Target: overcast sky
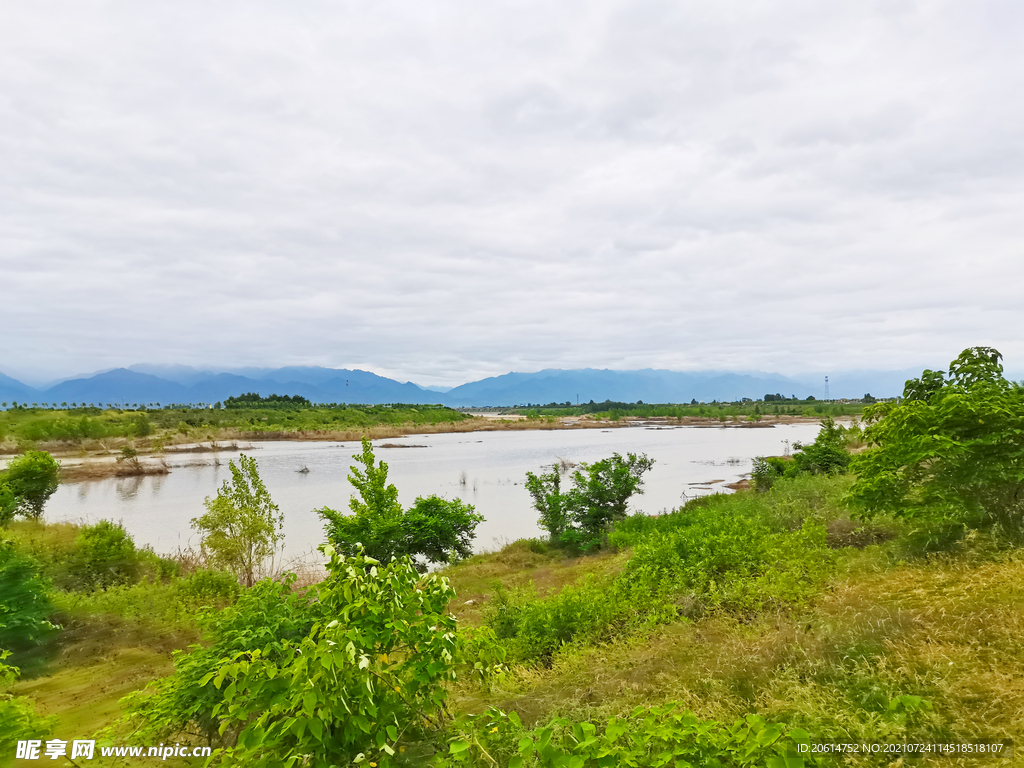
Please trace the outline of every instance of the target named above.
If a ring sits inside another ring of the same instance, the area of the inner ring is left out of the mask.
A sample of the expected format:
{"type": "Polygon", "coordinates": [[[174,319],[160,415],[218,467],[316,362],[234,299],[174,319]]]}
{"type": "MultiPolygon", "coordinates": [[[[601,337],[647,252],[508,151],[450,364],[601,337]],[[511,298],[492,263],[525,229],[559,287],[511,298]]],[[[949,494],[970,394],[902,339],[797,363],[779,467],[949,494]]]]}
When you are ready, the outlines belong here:
{"type": "Polygon", "coordinates": [[[217,368],[303,364],[361,368],[424,384],[454,384],[512,370],[585,367],[810,371],[943,365],[967,345],[995,345],[1011,369],[1024,365],[1024,2],[953,2],[616,2],[246,2],[35,0],[0,4],[0,372],[41,379],[142,362],[217,368]]]}

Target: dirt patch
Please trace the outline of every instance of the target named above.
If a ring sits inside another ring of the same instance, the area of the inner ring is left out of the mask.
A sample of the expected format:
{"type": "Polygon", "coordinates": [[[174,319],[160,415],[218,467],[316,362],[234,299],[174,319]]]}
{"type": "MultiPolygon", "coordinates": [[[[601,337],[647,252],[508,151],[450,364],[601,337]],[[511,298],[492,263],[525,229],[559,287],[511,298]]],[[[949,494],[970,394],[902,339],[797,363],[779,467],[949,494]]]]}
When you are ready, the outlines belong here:
{"type": "Polygon", "coordinates": [[[96,460],[62,466],[60,470],[60,478],[62,482],[77,482],[115,477],[127,477],[170,474],[170,467],[161,459],[156,460],[136,461],[96,460]]]}

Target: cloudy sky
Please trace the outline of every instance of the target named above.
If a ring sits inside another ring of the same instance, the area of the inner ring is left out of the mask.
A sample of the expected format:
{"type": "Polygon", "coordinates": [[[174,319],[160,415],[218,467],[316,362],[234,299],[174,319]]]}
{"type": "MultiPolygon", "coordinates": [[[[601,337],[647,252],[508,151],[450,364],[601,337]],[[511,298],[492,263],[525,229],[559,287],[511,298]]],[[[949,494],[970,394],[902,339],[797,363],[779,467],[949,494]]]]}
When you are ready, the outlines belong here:
{"type": "Polygon", "coordinates": [[[943,365],[967,345],[996,345],[1010,368],[1024,368],[1024,5],[1019,0],[699,3],[671,0],[524,2],[112,2],[35,0],[0,5],[0,372],[40,379],[141,362],[215,367],[304,364],[360,368],[424,384],[454,384],[511,370],[583,367],[815,371],[943,365]]]}

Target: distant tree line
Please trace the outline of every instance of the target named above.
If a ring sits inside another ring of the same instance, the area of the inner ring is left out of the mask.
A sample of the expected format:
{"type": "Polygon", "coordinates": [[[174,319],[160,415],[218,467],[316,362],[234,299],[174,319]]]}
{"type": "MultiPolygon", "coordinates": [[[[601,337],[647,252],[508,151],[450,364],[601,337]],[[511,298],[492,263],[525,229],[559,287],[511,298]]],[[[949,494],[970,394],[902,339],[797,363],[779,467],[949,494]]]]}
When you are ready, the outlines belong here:
{"type": "Polygon", "coordinates": [[[276,405],[305,407],[312,405],[308,399],[298,395],[282,395],[272,394],[264,397],[256,393],[244,393],[244,394],[227,398],[224,402],[224,407],[228,408],[251,407],[255,405],[276,405]]]}

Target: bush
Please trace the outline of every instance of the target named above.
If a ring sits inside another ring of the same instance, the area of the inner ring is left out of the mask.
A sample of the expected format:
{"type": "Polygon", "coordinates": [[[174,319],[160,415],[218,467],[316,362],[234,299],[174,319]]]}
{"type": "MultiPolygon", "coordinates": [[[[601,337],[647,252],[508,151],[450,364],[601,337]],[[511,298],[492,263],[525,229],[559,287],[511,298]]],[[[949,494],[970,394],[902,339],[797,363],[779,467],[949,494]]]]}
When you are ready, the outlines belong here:
{"type": "Polygon", "coordinates": [[[9,656],[9,652],[0,650],[0,722],[3,726],[0,730],[0,755],[10,756],[15,754],[16,747],[18,740],[44,739],[51,733],[55,725],[55,717],[44,718],[38,715],[32,702],[26,698],[11,695],[5,691],[17,678],[19,671],[16,667],[8,666],[2,662],[9,656]]]}
{"type": "Polygon", "coordinates": [[[46,593],[48,584],[41,576],[39,565],[31,558],[18,552],[13,542],[0,539],[0,648],[18,651],[28,648],[55,627],[47,620],[52,608],[46,593]]]}
{"type": "MultiPolygon", "coordinates": [[[[359,493],[350,500],[351,515],[345,515],[326,507],[317,512],[325,520],[328,539],[338,552],[350,556],[361,552],[385,563],[394,557],[424,557],[427,563],[445,564],[471,556],[476,526],[484,519],[473,507],[457,499],[449,500],[437,496],[419,497],[408,511],[403,510],[397,499],[399,490],[387,481],[388,466],[383,460],[376,464],[370,443],[364,437],[362,453],[355,458],[363,467],[351,467],[350,482],[359,493]]],[[[424,573],[428,567],[425,562],[416,562],[417,569],[424,573]]]]}
{"type": "MultiPolygon", "coordinates": [[[[236,603],[221,610],[204,610],[197,621],[203,627],[208,646],[192,645],[188,651],[174,651],[175,674],[150,684],[143,692],[131,695],[125,700],[128,716],[139,728],[140,737],[155,743],[183,732],[197,732],[210,744],[229,745],[237,732],[219,733],[220,720],[214,712],[224,700],[224,688],[204,684],[204,679],[243,652],[259,651],[262,659],[278,663],[294,644],[306,635],[318,617],[317,606],[307,597],[292,591],[289,584],[265,580],[243,592],[236,603]]],[[[240,586],[234,576],[220,572],[203,570],[176,584],[178,596],[187,602],[221,601],[237,595],[240,586]]]]}
{"type": "Polygon", "coordinates": [[[924,371],[921,377],[907,382],[902,403],[882,403],[866,408],[864,437],[872,447],[855,458],[853,469],[859,475],[851,496],[866,516],[887,512],[903,518],[929,516],[964,522],[972,526],[992,526],[998,534],[1015,541],[1024,538],[1024,387],[1003,378],[1000,352],[990,348],[979,347],[966,350],[951,363],[948,380],[942,371],[924,371]]]}
{"type": "Polygon", "coordinates": [[[75,541],[75,546],[68,564],[69,586],[81,590],[106,589],[114,585],[132,584],[139,579],[139,559],[132,539],[121,524],[103,520],[95,524],[82,527],[75,541]]]}
{"type": "Polygon", "coordinates": [[[636,493],[642,493],[643,483],[642,477],[655,463],[645,455],[627,454],[626,459],[616,452],[612,457],[590,464],[584,463],[572,474],[573,487],[567,494],[561,491],[562,464],[554,464],[549,473],[538,475],[528,471],[525,485],[541,515],[539,523],[549,534],[553,543],[580,551],[590,551],[598,548],[614,523],[626,518],[629,499],[636,493]]]}
{"type": "MultiPolygon", "coordinates": [[[[154,697],[134,700],[132,712],[156,733],[172,731],[185,718],[207,717],[210,728],[217,720],[225,745],[214,757],[225,765],[266,766],[294,765],[329,766],[369,760],[384,768],[399,749],[400,740],[435,722],[448,696],[446,686],[457,679],[457,666],[471,658],[447,608],[454,594],[446,579],[436,575],[421,576],[407,557],[384,565],[364,556],[341,558],[329,545],[323,549],[330,559],[328,580],[311,588],[306,597],[288,595],[286,586],[265,581],[242,599],[225,624],[217,623],[214,634],[220,646],[177,657],[176,678],[156,684],[154,697]],[[270,621],[263,617],[265,603],[270,605],[270,621]]],[[[498,657],[483,642],[473,666],[483,673],[498,657]]]]}
{"type": "Polygon", "coordinates": [[[44,505],[59,485],[59,464],[49,453],[31,450],[10,461],[5,471],[0,474],[0,524],[6,524],[15,513],[34,519],[41,517],[44,505]]]}
{"type": "Polygon", "coordinates": [[[606,723],[574,722],[566,718],[557,718],[528,731],[516,713],[492,709],[480,716],[464,718],[458,725],[458,733],[450,739],[449,756],[440,765],[505,765],[515,768],[529,766],[538,768],[606,766],[768,766],[774,768],[806,764],[798,751],[798,745],[807,745],[811,739],[806,731],[769,723],[757,715],[749,715],[730,724],[702,719],[674,704],[658,707],[638,707],[625,717],[612,717],[606,723]]]}

